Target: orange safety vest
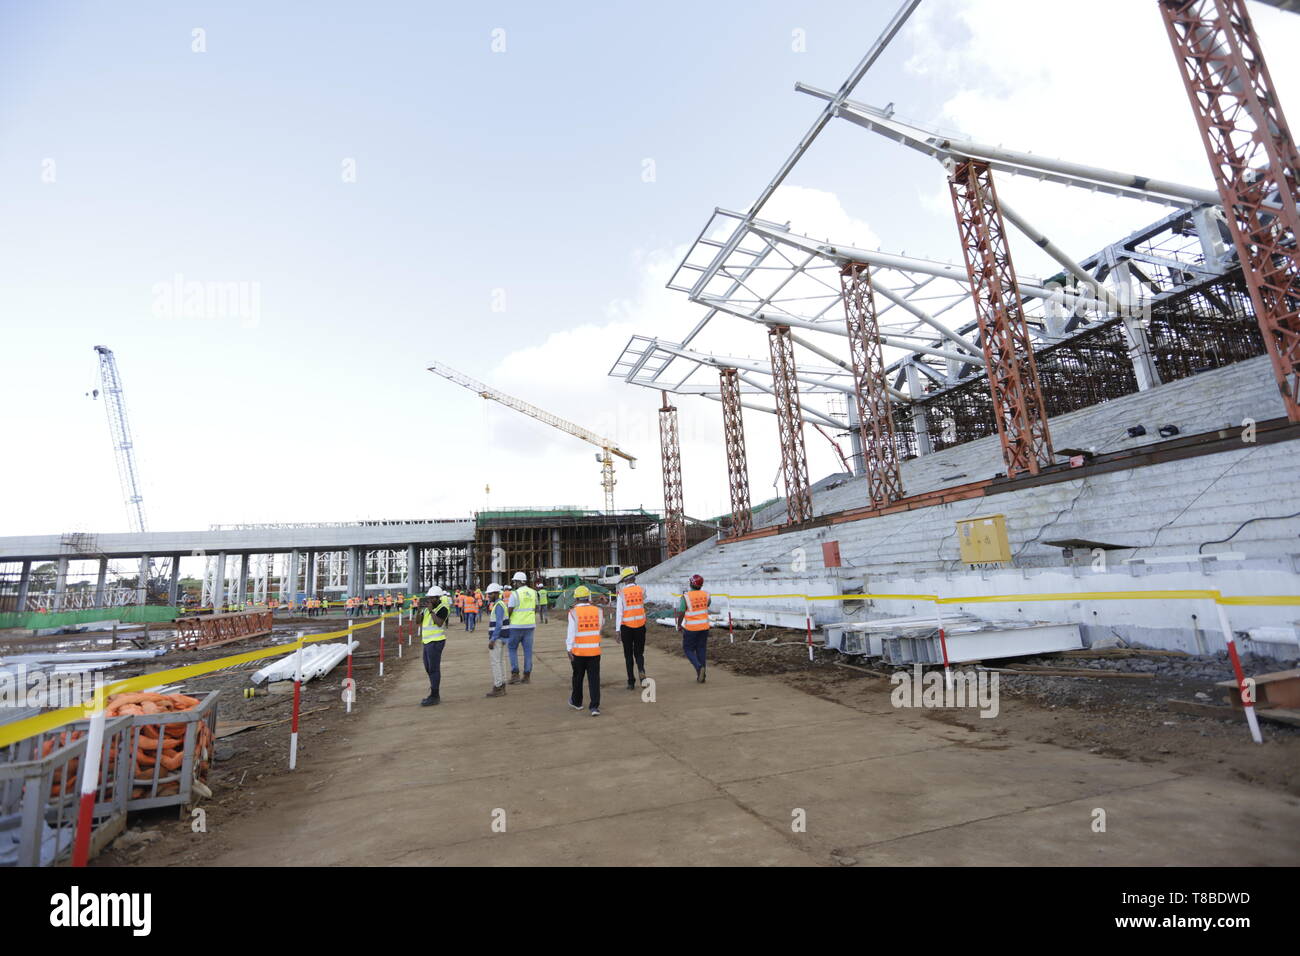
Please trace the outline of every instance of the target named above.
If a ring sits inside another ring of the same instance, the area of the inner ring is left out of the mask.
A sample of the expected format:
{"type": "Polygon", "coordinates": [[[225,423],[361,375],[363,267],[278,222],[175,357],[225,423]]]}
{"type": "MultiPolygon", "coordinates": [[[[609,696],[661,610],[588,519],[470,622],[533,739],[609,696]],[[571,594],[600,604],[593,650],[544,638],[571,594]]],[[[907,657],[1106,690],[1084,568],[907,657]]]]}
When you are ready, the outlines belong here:
{"type": "Polygon", "coordinates": [[[468,613],[478,613],[480,607],[477,598],[473,596],[467,596],[465,600],[465,611],[468,613]]]}
{"type": "Polygon", "coordinates": [[[576,605],[571,612],[576,617],[577,627],[572,652],[576,657],[600,656],[600,635],[601,613],[600,609],[591,605],[576,605]]]}
{"type": "Polygon", "coordinates": [[[632,584],[624,588],[622,594],[624,605],[624,610],[622,618],[622,625],[630,627],[641,627],[645,625],[646,619],[644,604],[644,590],[640,585],[632,584]]]}
{"type": "Polygon", "coordinates": [[[367,598],[366,602],[369,607],[374,607],[374,597],[369,597],[371,598],[367,598]]]}
{"type": "Polygon", "coordinates": [[[683,629],[690,631],[704,631],[709,629],[708,608],[710,597],[707,591],[700,590],[686,592],[684,596],[686,600],[686,608],[683,619],[683,629]]]}

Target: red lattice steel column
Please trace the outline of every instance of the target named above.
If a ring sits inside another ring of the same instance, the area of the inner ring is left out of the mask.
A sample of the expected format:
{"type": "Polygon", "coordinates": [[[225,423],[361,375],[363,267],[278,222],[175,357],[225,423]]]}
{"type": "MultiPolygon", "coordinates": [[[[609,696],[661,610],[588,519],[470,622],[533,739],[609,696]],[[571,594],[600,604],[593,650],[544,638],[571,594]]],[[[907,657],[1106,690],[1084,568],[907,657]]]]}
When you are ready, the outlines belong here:
{"type": "Polygon", "coordinates": [[[1160,6],[1213,171],[1256,314],[1290,421],[1300,422],[1300,257],[1296,245],[1300,230],[1296,193],[1300,158],[1264,60],[1259,42],[1244,0],[1161,0],[1160,6]]]}
{"type": "Polygon", "coordinates": [[[659,412],[659,422],[663,473],[666,545],[669,558],[686,550],[686,542],[677,411],[676,407],[669,404],[667,392],[661,392],[663,404],[659,412]]]}
{"type": "Polygon", "coordinates": [[[903,497],[903,490],[898,458],[892,406],[888,391],[878,320],[870,278],[870,269],[866,263],[846,263],[841,272],[842,294],[846,317],[868,495],[873,506],[882,507],[903,497]]]}
{"type": "Polygon", "coordinates": [[[753,530],[752,513],[743,422],[739,378],[737,369],[724,367],[719,369],[721,386],[720,393],[722,407],[732,514],[732,535],[747,535],[753,530]]]}
{"type": "Polygon", "coordinates": [[[775,326],[769,330],[769,339],[773,380],[789,524],[799,524],[813,517],[801,412],[790,328],[786,326],[775,326]]]}
{"type": "Polygon", "coordinates": [[[1035,475],[1054,460],[1051,440],[1029,332],[989,164],[983,161],[968,160],[954,164],[949,183],[979,326],[996,423],[1009,478],[1025,473],[1035,475]]]}

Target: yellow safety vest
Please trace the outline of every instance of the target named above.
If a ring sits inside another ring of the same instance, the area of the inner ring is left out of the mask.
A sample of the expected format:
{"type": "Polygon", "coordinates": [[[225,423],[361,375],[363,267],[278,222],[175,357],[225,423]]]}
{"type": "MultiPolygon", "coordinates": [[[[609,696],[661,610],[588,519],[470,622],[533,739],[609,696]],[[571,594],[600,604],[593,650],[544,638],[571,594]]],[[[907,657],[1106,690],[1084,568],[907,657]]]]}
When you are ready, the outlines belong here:
{"type": "MultiPolygon", "coordinates": [[[[438,625],[432,611],[426,609],[422,617],[420,634],[422,643],[426,644],[437,641],[442,641],[446,639],[446,632],[444,627],[438,625]]],[[[445,597],[438,607],[442,607],[446,600],[445,597]]]]}
{"type": "Polygon", "coordinates": [[[518,601],[517,607],[511,612],[510,623],[512,627],[535,627],[535,608],[537,604],[537,592],[526,585],[515,591],[518,601]]]}

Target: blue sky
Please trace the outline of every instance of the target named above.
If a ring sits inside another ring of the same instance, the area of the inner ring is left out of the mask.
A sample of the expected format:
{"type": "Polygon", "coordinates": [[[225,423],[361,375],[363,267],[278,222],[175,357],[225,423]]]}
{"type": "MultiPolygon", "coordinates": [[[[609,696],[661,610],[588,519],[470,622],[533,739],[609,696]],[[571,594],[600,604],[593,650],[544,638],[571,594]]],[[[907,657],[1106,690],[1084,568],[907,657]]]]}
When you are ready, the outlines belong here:
{"type": "MultiPolygon", "coordinates": [[[[896,2],[560,3],[78,3],[0,2],[0,422],[19,457],[6,468],[0,534],[122,529],[125,520],[102,407],[84,395],[94,384],[94,344],[113,347],[122,369],[152,527],[183,530],[216,522],[454,516],[492,504],[599,504],[598,469],[586,446],[476,398],[424,370],[434,357],[585,425],[607,425],[642,458],[638,471],[620,473],[619,505],[661,507],[654,414],[658,396],[603,379],[629,329],[674,336],[697,312],[663,288],[664,270],[717,206],[746,207],[807,126],[820,104],[791,90],[796,79],[834,89],[874,39],[896,2]],[[256,319],[158,317],[158,298],[175,278],[257,289],[256,319]],[[806,52],[792,50],[793,30],[805,31],[806,52]],[[493,30],[504,30],[505,52],[492,52],[493,30]],[[206,52],[193,53],[194,29],[202,29],[206,52]]],[[[1115,40],[1117,0],[1102,3],[1095,25],[1069,21],[1085,56],[1061,56],[1041,35],[1050,3],[981,0],[926,0],[918,17],[859,88],[857,97],[1018,147],[1210,184],[1154,4],[1127,19],[1129,37],[1115,40]],[[1073,130],[1059,112],[1083,88],[1116,106],[1076,110],[1073,130]],[[1150,78],[1169,109],[1122,99],[1150,78]],[[1081,135],[1076,123],[1100,116],[1122,128],[1081,135]]],[[[825,192],[888,249],[951,258],[959,255],[936,166],[842,123],[832,125],[789,183],[825,192]]],[[[715,404],[683,407],[688,512],[707,516],[725,509],[726,489],[715,404]]],[[[1079,255],[1161,214],[1157,207],[1097,214],[1059,192],[1017,203],[1051,221],[1079,255]]],[[[768,422],[753,422],[755,499],[767,497],[776,460],[768,422]]],[[[1296,17],[1256,10],[1271,48],[1294,49],[1296,17]]],[[[810,434],[813,473],[832,469],[830,446],[810,434]]],[[[1280,53],[1270,61],[1284,96],[1296,86],[1280,53]]]]}

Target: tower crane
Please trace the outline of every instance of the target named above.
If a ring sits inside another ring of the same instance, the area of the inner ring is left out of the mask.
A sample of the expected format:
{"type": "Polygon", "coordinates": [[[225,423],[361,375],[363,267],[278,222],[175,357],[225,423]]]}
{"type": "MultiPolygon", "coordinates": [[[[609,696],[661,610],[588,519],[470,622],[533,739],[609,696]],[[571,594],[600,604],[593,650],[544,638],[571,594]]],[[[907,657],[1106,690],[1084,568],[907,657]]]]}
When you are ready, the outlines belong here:
{"type": "Polygon", "coordinates": [[[601,483],[604,490],[605,510],[611,513],[614,509],[613,493],[616,482],[614,474],[614,455],[629,461],[629,467],[635,468],[636,458],[618,447],[616,443],[589,430],[489,386],[442,363],[435,362],[430,365],[428,370],[464,387],[485,399],[495,401],[602,449],[595,457],[602,467],[601,483]]]}
{"type": "MultiPolygon", "coordinates": [[[[129,527],[132,532],[145,532],[147,526],[121,380],[114,354],[107,346],[98,345],[93,347],[98,356],[100,388],[91,396],[97,398],[102,392],[111,435],[117,467],[127,510],[129,527]]],[[[148,570],[149,581],[138,583],[139,588],[155,591],[156,574],[166,573],[166,566],[158,573],[151,558],[148,570]]]]}
{"type": "Polygon", "coordinates": [[[101,387],[112,439],[117,467],[127,509],[129,526],[132,532],[143,532],[147,530],[129,426],[121,381],[114,354],[108,347],[96,345],[94,349],[98,356],[101,387]]]}

